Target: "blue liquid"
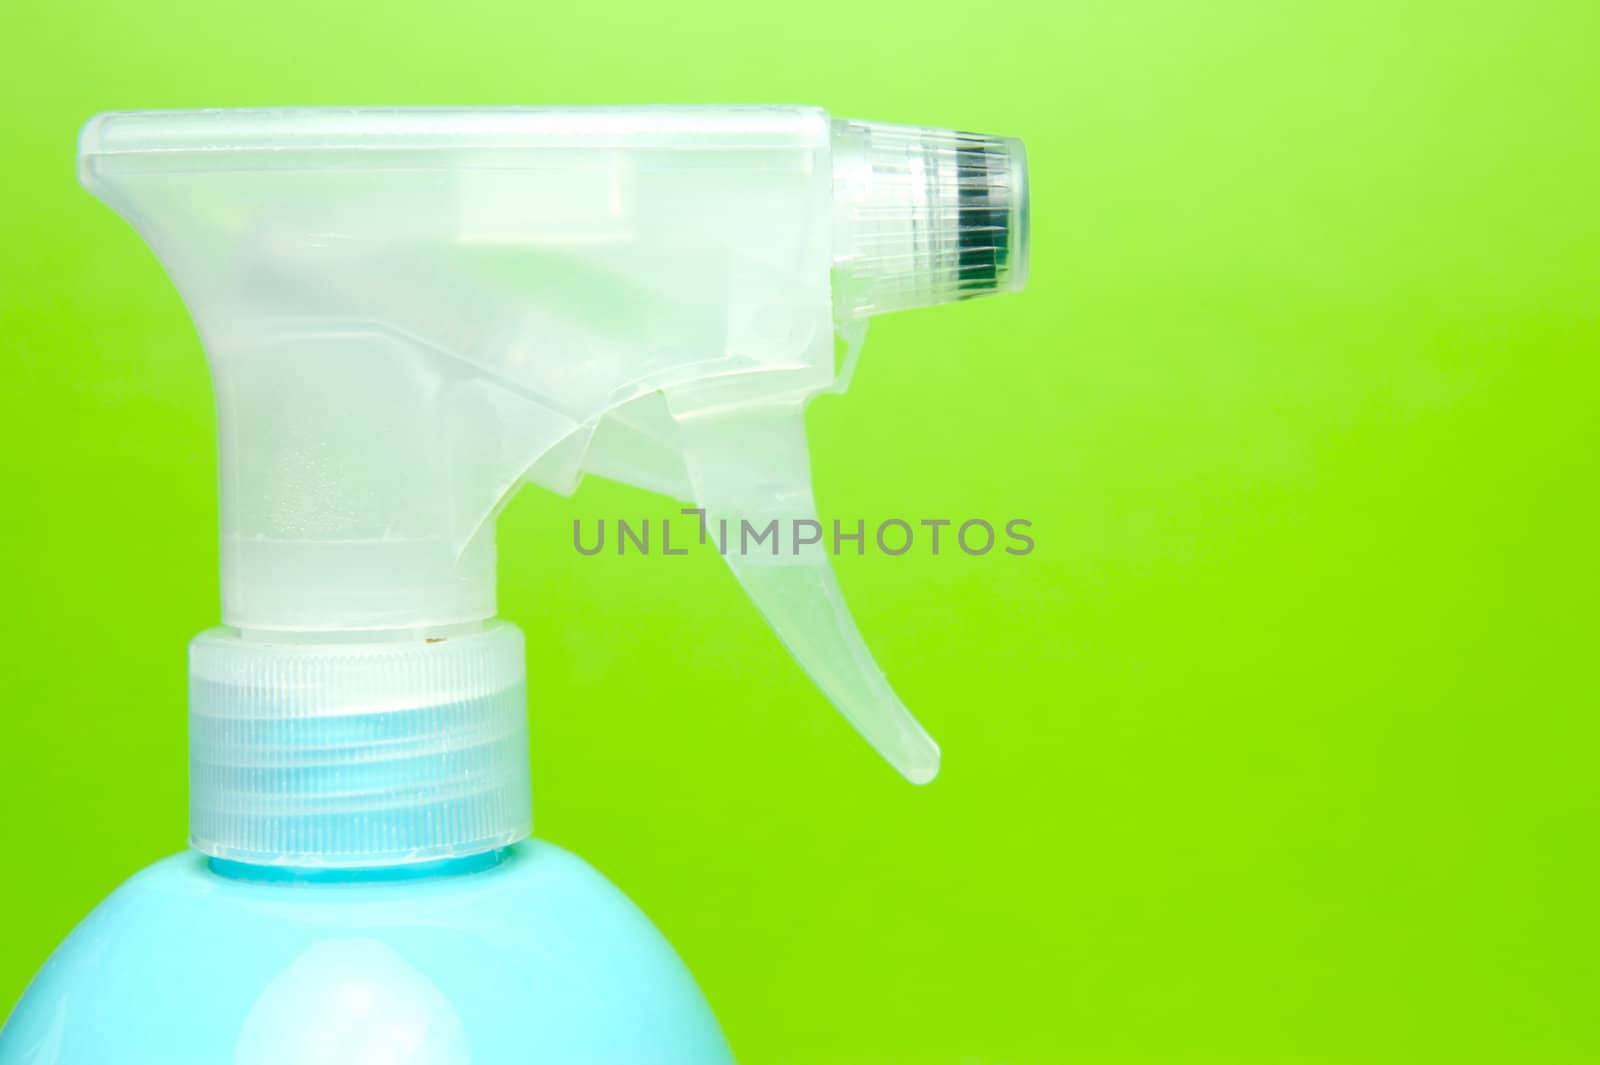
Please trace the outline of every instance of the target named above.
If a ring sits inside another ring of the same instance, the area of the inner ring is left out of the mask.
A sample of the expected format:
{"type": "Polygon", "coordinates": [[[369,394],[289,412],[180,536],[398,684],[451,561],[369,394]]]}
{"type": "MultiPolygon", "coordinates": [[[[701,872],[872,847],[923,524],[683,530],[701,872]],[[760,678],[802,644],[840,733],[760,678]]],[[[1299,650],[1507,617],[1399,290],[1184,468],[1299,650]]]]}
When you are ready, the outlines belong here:
{"type": "Polygon", "coordinates": [[[626,897],[583,861],[548,843],[529,841],[506,850],[413,868],[358,873],[293,871],[215,862],[193,852],[173,856],[135,875],[90,914],[46,962],[0,1034],[0,1065],[567,1065],[726,1065],[733,1060],[706,1001],[668,942],[626,897]]]}

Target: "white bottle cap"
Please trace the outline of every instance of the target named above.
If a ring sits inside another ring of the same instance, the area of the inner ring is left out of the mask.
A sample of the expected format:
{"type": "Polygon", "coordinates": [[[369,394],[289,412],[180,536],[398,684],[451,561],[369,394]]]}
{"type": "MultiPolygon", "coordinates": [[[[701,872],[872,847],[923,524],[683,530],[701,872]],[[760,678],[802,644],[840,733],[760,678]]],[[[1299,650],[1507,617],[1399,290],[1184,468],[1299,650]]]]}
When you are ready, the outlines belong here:
{"type": "Polygon", "coordinates": [[[205,855],[253,864],[337,867],[383,866],[464,856],[508,845],[529,835],[531,827],[523,639],[515,625],[496,621],[477,630],[444,638],[365,642],[286,643],[251,640],[230,629],[212,629],[193,640],[190,651],[191,844],[205,855]]]}

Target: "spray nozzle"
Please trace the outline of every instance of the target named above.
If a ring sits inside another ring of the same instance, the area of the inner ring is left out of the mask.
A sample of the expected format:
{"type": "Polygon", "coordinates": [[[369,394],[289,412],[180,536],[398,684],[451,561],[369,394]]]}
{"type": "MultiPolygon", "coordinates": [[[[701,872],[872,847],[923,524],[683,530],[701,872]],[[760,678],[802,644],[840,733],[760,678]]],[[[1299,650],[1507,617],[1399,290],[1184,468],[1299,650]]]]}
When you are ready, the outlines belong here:
{"type": "Polygon", "coordinates": [[[834,123],[835,262],[838,268],[835,313],[842,317],[861,316],[1024,288],[1028,266],[1028,202],[1025,155],[1021,141],[930,128],[895,126],[841,120],[834,123]]]}
{"type": "MultiPolygon", "coordinates": [[[[1027,265],[1027,195],[1020,143],[946,131],[842,121],[806,108],[649,108],[632,109],[296,110],[108,114],[89,122],[79,143],[82,182],[139,229],[173,277],[203,338],[219,403],[223,616],[245,642],[303,655],[307,648],[466,632],[495,615],[493,517],[523,479],[568,492],[587,471],[690,500],[712,520],[791,523],[815,518],[802,414],[808,399],[845,383],[835,357],[836,330],[858,344],[867,315],[1022,287],[1027,265]]],[[[854,625],[824,552],[798,543],[779,552],[728,553],[738,580],[804,668],[871,744],[912,781],[935,775],[939,753],[884,680],[854,625]]],[[[256,664],[252,716],[269,718],[274,669],[256,664]]],[[[232,677],[235,651],[208,649],[205,676],[232,677]]]]}

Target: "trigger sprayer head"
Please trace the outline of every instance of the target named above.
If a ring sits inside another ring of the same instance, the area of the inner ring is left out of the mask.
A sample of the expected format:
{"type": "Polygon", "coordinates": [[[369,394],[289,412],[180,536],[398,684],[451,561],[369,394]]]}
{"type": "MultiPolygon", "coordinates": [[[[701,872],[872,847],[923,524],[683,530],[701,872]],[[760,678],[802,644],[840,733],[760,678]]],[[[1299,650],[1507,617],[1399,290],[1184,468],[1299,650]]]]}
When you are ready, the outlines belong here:
{"type": "MultiPolygon", "coordinates": [[[[191,652],[191,823],[194,846],[211,855],[258,863],[366,866],[432,860],[504,845],[529,832],[522,638],[495,616],[495,515],[522,481],[568,492],[589,472],[697,503],[707,521],[817,529],[803,411],[811,396],[843,388],[834,337],[870,315],[1021,288],[1027,273],[1028,196],[1021,142],[944,130],[839,120],[808,107],[224,110],[99,115],[82,130],[78,157],[83,184],[137,227],[172,276],[203,338],[218,402],[223,628],[201,635],[191,652]]],[[[938,772],[939,750],[894,693],[857,630],[824,551],[774,546],[726,556],[738,580],[792,655],[859,733],[910,781],[927,782],[938,772]]]]}

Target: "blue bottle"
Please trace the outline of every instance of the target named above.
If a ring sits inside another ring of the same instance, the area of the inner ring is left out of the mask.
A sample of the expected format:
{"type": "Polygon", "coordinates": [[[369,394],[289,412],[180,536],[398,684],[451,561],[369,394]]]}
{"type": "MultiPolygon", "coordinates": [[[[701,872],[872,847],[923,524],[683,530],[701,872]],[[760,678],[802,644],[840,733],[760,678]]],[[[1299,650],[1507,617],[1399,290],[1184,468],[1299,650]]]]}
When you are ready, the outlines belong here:
{"type": "Polygon", "coordinates": [[[175,855],[135,875],[89,915],[39,973],[0,1038],[0,1061],[10,1065],[219,1065],[454,1065],[531,1062],[708,1065],[733,1061],[713,1015],[674,950],[637,908],[589,865],[549,843],[528,841],[479,855],[410,867],[356,872],[270,871],[189,852],[175,855]]]}
{"type": "Polygon", "coordinates": [[[940,753],[875,666],[834,579],[811,494],[803,406],[846,385],[869,315],[1021,288],[1027,269],[1027,191],[1021,143],[957,132],[837,120],[812,107],[713,108],[213,111],[100,115],[83,129],[78,156],[82,183],[135,226],[173,277],[204,340],[218,402],[223,622],[189,646],[190,847],[121,886],[54,952],[0,1033],[0,1065],[604,1065],[717,1065],[732,1059],[711,1011],[672,948],[623,894],[577,858],[530,838],[525,648],[517,628],[496,619],[494,516],[524,480],[566,492],[591,471],[686,501],[771,626],[826,695],[898,771],[917,784],[934,778],[940,753]]]}

